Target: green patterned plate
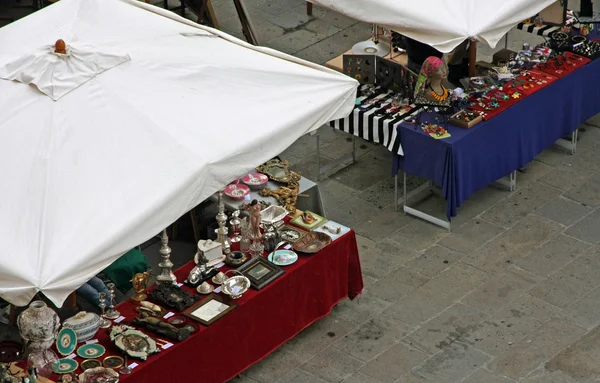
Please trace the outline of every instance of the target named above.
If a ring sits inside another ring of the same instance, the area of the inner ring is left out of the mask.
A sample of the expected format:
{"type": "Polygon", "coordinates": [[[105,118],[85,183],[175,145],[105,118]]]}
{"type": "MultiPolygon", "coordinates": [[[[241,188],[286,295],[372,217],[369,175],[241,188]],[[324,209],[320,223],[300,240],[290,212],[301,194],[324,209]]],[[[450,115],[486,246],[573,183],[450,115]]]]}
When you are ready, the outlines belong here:
{"type": "Polygon", "coordinates": [[[77,336],[74,330],[67,327],[63,327],[59,332],[57,336],[56,343],[56,347],[58,351],[61,355],[66,356],[70,354],[75,350],[77,343],[77,336]]]}
{"type": "Polygon", "coordinates": [[[65,358],[57,360],[53,363],[52,364],[52,369],[55,373],[60,374],[64,374],[69,373],[75,371],[78,367],[78,362],[72,359],[65,358]]]}
{"type": "Polygon", "coordinates": [[[97,358],[103,355],[105,351],[105,349],[102,345],[96,344],[85,344],[78,348],[77,352],[78,353],[76,354],[85,359],[92,359],[97,358]]]}

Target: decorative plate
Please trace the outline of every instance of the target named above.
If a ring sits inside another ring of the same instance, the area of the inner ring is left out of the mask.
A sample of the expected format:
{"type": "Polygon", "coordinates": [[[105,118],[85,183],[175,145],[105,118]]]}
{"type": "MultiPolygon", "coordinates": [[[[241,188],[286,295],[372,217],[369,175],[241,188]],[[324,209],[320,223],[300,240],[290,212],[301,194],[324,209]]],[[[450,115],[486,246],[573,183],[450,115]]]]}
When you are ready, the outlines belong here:
{"type": "Polygon", "coordinates": [[[96,358],[101,356],[105,353],[105,349],[102,345],[98,344],[87,344],[83,345],[77,349],[77,355],[85,359],[89,359],[96,358]]]}
{"type": "Polygon", "coordinates": [[[75,350],[77,343],[77,336],[74,330],[68,327],[63,327],[59,332],[57,336],[56,343],[56,347],[58,351],[61,355],[66,356],[70,354],[75,350]]]}
{"type": "Polygon", "coordinates": [[[305,253],[316,253],[324,248],[332,242],[332,238],[326,234],[321,232],[309,232],[304,237],[292,244],[294,250],[305,253]]]}
{"type": "Polygon", "coordinates": [[[118,383],[119,379],[119,374],[115,371],[109,368],[98,367],[85,370],[82,374],[79,375],[79,383],[96,383],[105,382],[118,383]]]}
{"type": "Polygon", "coordinates": [[[88,359],[84,361],[83,361],[80,366],[83,371],[93,368],[102,367],[102,362],[96,359],[88,359]]]}
{"type": "Polygon", "coordinates": [[[64,374],[69,373],[75,371],[78,367],[78,362],[72,359],[63,358],[56,361],[52,363],[52,369],[55,373],[60,374],[64,374]]]}
{"type": "Polygon", "coordinates": [[[243,184],[235,184],[235,183],[227,186],[224,190],[224,194],[233,199],[240,200],[250,193],[250,191],[249,187],[243,184]]]}
{"type": "Polygon", "coordinates": [[[293,243],[302,238],[306,233],[306,232],[290,226],[286,225],[285,225],[278,229],[281,239],[290,243],[293,243]]]}
{"type": "Polygon", "coordinates": [[[277,250],[273,252],[268,255],[268,260],[279,266],[285,266],[290,265],[294,263],[298,260],[298,255],[294,252],[290,250],[286,250],[282,249],[283,250],[277,250]]]}
{"type": "Polygon", "coordinates": [[[107,356],[103,361],[103,366],[107,368],[110,368],[115,369],[120,368],[124,363],[124,359],[119,356],[107,356]]]}
{"type": "Polygon", "coordinates": [[[190,332],[190,334],[198,330],[198,326],[192,323],[187,323],[181,328],[186,329],[190,332]]]}
{"type": "Polygon", "coordinates": [[[146,360],[150,354],[161,352],[157,346],[154,340],[142,332],[130,326],[122,325],[112,326],[110,333],[110,337],[111,339],[119,349],[126,353],[130,356],[146,360]]]}
{"type": "Polygon", "coordinates": [[[289,222],[294,225],[302,228],[308,230],[312,230],[318,227],[327,222],[327,219],[312,212],[308,211],[304,211],[303,214],[299,215],[289,222]]]}
{"type": "Polygon", "coordinates": [[[183,316],[179,315],[175,315],[168,319],[168,323],[174,326],[179,326],[186,322],[186,318],[183,316]]]}
{"type": "Polygon", "coordinates": [[[247,185],[251,187],[255,187],[256,188],[265,185],[268,181],[269,180],[267,176],[263,174],[259,173],[252,173],[246,175],[242,178],[242,182],[247,185]]]}

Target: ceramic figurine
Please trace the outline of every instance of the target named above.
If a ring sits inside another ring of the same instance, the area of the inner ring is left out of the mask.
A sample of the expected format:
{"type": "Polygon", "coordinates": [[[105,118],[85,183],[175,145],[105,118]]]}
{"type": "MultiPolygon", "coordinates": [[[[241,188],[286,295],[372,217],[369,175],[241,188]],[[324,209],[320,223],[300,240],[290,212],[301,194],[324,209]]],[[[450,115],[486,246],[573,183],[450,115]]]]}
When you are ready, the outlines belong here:
{"type": "Polygon", "coordinates": [[[257,200],[253,200],[249,206],[250,218],[250,226],[251,238],[257,239],[261,237],[260,227],[261,219],[261,206],[257,200]]]}
{"type": "Polygon", "coordinates": [[[447,67],[443,60],[437,57],[431,56],[426,59],[422,66],[415,89],[415,103],[421,105],[450,106],[450,101],[449,92],[443,84],[443,80],[447,77],[448,73],[447,67]]]}

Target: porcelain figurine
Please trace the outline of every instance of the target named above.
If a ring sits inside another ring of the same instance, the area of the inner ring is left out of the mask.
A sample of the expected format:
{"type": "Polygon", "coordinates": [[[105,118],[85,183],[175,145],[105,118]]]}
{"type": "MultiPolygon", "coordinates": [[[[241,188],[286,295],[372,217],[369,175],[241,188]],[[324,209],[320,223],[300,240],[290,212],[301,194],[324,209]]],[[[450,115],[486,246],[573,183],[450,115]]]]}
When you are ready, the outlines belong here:
{"type": "Polygon", "coordinates": [[[259,204],[257,200],[253,200],[249,206],[250,218],[250,226],[251,238],[256,239],[261,238],[260,226],[261,222],[261,204],[259,204]]]}

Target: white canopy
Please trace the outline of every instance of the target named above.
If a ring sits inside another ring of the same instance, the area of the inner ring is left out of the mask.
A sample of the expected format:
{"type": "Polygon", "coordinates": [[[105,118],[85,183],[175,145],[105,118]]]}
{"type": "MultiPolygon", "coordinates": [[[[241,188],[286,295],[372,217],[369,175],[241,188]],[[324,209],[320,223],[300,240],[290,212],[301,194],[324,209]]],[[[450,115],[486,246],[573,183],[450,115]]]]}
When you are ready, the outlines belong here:
{"type": "Polygon", "coordinates": [[[329,121],[346,116],[354,106],[357,82],[333,71],[266,48],[256,48],[223,33],[200,26],[161,9],[133,0],[64,0],[0,29],[0,76],[14,80],[0,80],[0,284],[0,296],[15,305],[26,305],[39,290],[56,304],[127,251],[155,235],[186,212],[237,177],[283,151],[299,137],[329,121]],[[67,55],[56,55],[50,47],[58,39],[64,39],[69,47],[67,55]],[[56,68],[49,72],[43,65],[52,65],[56,68]]]}
{"type": "Polygon", "coordinates": [[[446,53],[451,51],[467,38],[474,38],[493,47],[512,28],[520,22],[538,13],[557,0],[310,0],[316,4],[326,7],[355,19],[384,26],[414,39],[433,46],[442,52],[446,53]]]}

